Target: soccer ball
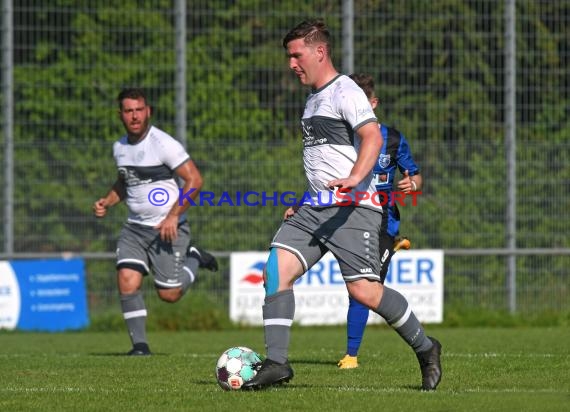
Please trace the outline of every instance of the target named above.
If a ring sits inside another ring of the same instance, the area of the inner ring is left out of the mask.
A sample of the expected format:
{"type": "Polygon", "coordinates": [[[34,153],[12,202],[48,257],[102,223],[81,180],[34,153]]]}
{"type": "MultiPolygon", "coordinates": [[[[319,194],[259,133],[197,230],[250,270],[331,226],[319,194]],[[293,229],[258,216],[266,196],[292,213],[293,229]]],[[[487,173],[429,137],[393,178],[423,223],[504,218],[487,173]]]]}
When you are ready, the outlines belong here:
{"type": "Polygon", "coordinates": [[[257,371],[254,365],[261,362],[260,355],[254,351],[246,347],[239,346],[227,349],[219,358],[216,365],[215,375],[218,383],[223,390],[239,390],[244,383],[251,379],[256,375],[257,371]]]}

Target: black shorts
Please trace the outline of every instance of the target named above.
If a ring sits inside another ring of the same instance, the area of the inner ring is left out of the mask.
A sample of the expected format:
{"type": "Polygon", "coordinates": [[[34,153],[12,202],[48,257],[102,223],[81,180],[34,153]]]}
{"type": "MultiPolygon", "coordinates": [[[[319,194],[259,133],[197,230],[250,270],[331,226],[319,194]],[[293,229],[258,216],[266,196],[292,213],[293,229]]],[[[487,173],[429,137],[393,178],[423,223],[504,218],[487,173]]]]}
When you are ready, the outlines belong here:
{"type": "Polygon", "coordinates": [[[394,254],[394,237],[390,236],[387,232],[383,231],[380,235],[379,240],[380,269],[380,281],[383,285],[385,280],[388,270],[391,259],[394,254]]]}

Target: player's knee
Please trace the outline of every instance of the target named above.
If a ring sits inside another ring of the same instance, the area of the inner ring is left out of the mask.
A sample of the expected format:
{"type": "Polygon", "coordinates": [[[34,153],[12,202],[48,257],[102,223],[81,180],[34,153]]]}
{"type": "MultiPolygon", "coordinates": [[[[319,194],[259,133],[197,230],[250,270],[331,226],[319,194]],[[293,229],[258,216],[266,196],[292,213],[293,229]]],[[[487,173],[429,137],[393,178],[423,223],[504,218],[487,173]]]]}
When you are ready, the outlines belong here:
{"type": "Polygon", "coordinates": [[[169,303],[173,303],[177,301],[182,297],[182,293],[181,288],[175,288],[173,289],[158,289],[158,295],[160,299],[164,301],[169,303]]]}
{"type": "Polygon", "coordinates": [[[266,296],[270,296],[277,293],[279,285],[279,278],[277,248],[271,248],[270,250],[269,257],[266,264],[264,274],[264,284],[266,296]]]}
{"type": "Polygon", "coordinates": [[[140,272],[126,268],[120,268],[117,275],[118,287],[121,294],[130,294],[134,293],[140,289],[142,284],[142,277],[144,276],[140,272]]]}
{"type": "Polygon", "coordinates": [[[349,284],[349,293],[351,298],[370,309],[375,309],[378,305],[380,301],[381,291],[383,286],[377,282],[371,282],[367,281],[362,281],[354,282],[354,284],[349,284]]]}

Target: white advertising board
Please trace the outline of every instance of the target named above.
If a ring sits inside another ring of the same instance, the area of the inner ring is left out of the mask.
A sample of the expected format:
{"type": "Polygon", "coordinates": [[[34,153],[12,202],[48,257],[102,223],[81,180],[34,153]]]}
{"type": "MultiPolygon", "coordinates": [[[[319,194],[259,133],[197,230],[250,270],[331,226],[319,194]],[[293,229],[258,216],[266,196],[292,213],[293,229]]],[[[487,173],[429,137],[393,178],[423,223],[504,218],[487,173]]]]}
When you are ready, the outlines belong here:
{"type": "MultiPolygon", "coordinates": [[[[405,296],[419,320],[423,323],[439,323],[443,321],[443,250],[414,250],[412,251],[400,251],[393,256],[386,279],[385,285],[397,290],[405,296]]],[[[295,313],[295,322],[302,325],[329,325],[346,323],[346,316],[348,305],[348,295],[336,259],[328,252],[323,258],[297,281],[294,288],[296,304],[295,313]]],[[[269,252],[237,252],[230,255],[230,318],[236,322],[253,325],[262,325],[262,307],[265,295],[262,276],[264,266],[269,252]]],[[[371,311],[369,323],[383,322],[381,317],[371,311]]]]}

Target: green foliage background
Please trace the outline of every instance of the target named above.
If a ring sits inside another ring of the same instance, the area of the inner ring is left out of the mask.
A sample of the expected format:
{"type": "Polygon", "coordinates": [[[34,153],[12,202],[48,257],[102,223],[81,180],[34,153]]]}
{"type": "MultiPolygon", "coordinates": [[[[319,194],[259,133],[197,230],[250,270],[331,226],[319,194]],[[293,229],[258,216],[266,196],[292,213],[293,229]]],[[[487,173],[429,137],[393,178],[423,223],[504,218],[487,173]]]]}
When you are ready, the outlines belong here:
{"type": "MultiPolygon", "coordinates": [[[[15,137],[15,252],[107,252],[115,249],[115,238],[127,212],[123,206],[115,208],[104,221],[91,217],[91,203],[106,192],[116,176],[111,153],[112,143],[123,133],[116,114],[115,97],[121,87],[136,85],[149,89],[156,125],[171,133],[175,133],[175,83],[174,16],[171,1],[108,0],[101,2],[58,0],[46,5],[38,0],[26,0],[15,5],[14,133],[15,137]]],[[[504,2],[479,0],[355,1],[355,70],[374,74],[380,99],[379,119],[400,129],[408,138],[426,181],[419,207],[405,208],[402,230],[418,248],[500,248],[506,246],[505,209],[506,154],[504,148],[504,2]]],[[[187,1],[187,148],[205,176],[204,190],[216,193],[304,191],[298,123],[306,92],[288,70],[280,38],[301,19],[317,15],[325,18],[335,38],[334,53],[338,68],[342,66],[340,2],[246,1],[187,1]]],[[[570,146],[569,97],[569,1],[517,1],[517,246],[523,248],[569,247],[570,169],[567,165],[570,146]]],[[[195,239],[208,249],[222,252],[265,249],[282,216],[282,207],[204,207],[189,210],[195,239]]],[[[496,256],[446,258],[446,293],[457,288],[472,288],[474,305],[483,296],[501,296],[504,292],[505,259],[496,256]]],[[[568,293],[568,257],[539,258],[532,256],[517,259],[519,278],[531,296],[544,287],[568,293]]],[[[93,263],[92,271],[109,271],[102,263],[93,263]]]]}

